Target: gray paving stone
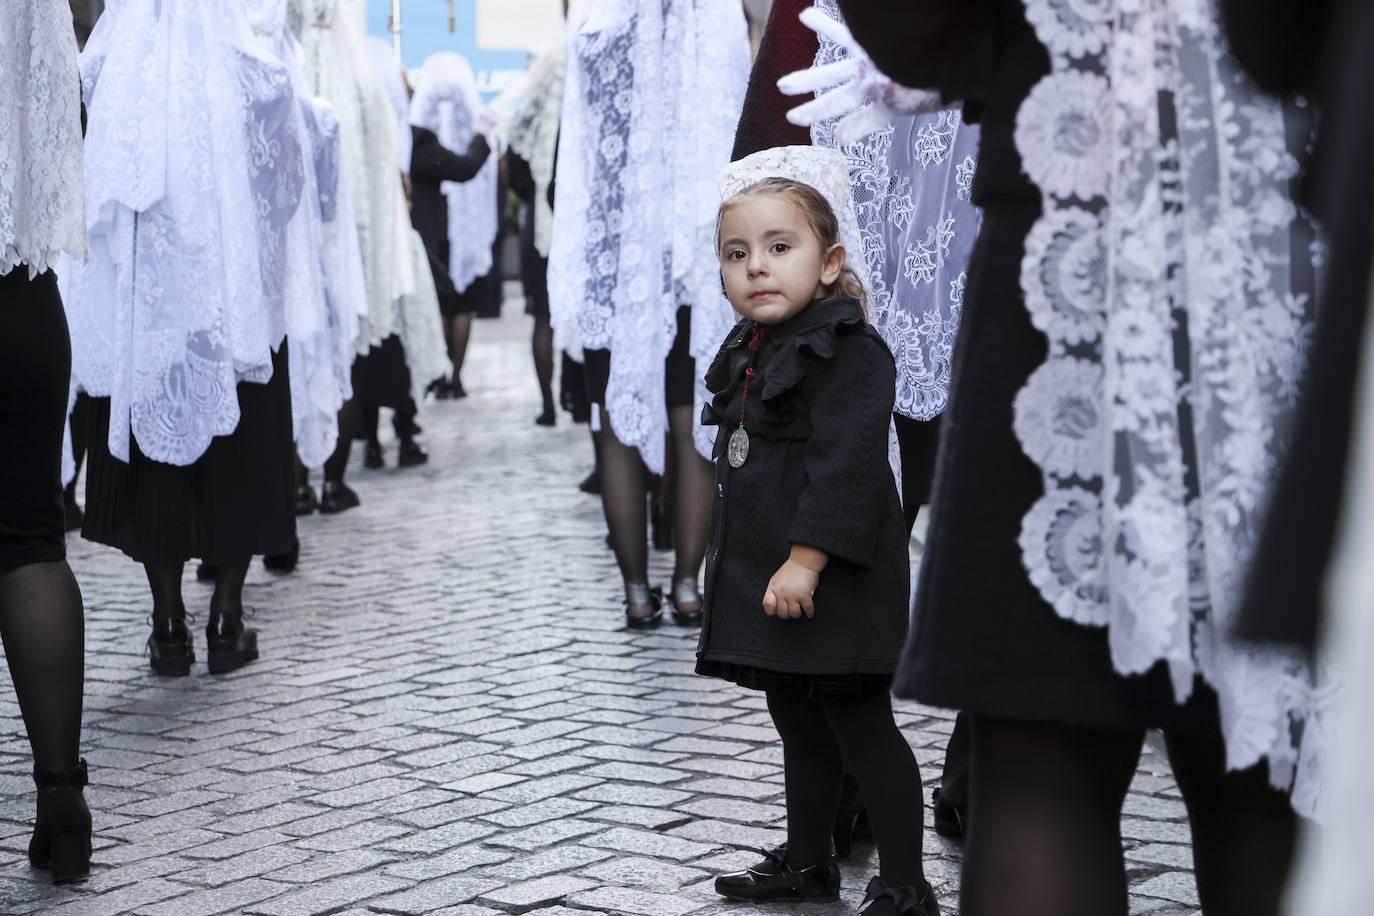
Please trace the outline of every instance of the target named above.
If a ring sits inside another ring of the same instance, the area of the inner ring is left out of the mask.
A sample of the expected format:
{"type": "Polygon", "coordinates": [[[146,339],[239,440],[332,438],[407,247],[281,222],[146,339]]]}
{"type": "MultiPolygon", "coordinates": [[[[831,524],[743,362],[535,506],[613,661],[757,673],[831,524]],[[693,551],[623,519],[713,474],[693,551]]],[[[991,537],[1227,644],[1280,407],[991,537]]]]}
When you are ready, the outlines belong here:
{"type": "Polygon", "coordinates": [[[369,904],[374,908],[389,912],[404,914],[430,914],[443,909],[470,902],[481,894],[501,886],[501,882],[486,878],[474,878],[460,875],[423,881],[410,889],[373,899],[369,904]]]}
{"type": "Polygon", "coordinates": [[[289,892],[265,902],[249,905],[244,912],[268,916],[309,916],[335,909],[356,901],[365,901],[405,887],[407,882],[378,873],[350,875],[289,892]]]}
{"type": "Polygon", "coordinates": [[[596,886],[596,882],[569,875],[552,875],[505,886],[479,897],[480,903],[518,913],[563,900],[571,894],[596,886]]]}

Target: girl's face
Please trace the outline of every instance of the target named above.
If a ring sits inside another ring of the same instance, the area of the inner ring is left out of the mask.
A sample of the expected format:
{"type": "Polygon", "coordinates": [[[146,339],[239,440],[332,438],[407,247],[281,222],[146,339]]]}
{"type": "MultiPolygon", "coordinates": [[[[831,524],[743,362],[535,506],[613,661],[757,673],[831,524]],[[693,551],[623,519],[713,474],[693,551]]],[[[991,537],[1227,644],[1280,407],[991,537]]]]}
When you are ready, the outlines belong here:
{"type": "Polygon", "coordinates": [[[824,250],[800,206],[778,193],[751,194],[727,209],[722,218],[720,234],[721,270],[727,297],[739,314],[763,324],[776,324],[795,316],[815,299],[824,295],[824,289],[837,280],[846,258],[843,246],[834,245],[824,250]]]}

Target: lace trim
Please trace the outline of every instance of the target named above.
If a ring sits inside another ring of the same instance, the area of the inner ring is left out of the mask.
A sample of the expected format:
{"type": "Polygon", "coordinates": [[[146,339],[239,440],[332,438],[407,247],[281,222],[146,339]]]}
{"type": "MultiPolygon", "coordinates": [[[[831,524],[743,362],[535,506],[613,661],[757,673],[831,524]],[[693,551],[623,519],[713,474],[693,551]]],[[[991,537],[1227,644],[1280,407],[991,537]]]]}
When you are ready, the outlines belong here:
{"type": "Polygon", "coordinates": [[[1043,215],[1029,234],[1020,278],[1030,319],[1049,338],[1049,358],[1029,378],[1015,401],[1015,433],[1044,475],[1045,493],[1025,517],[1020,542],[1029,579],[1063,618],[1107,628],[1113,664],[1123,674],[1137,674],[1165,661],[1181,702],[1199,673],[1218,691],[1229,766],[1240,768],[1266,758],[1274,785],[1292,789],[1294,806],[1309,815],[1320,803],[1315,767],[1323,729],[1312,673],[1296,653],[1233,646],[1225,640],[1261,519],[1260,509],[1282,455],[1311,323],[1311,302],[1290,263],[1290,238],[1301,219],[1287,193],[1297,165],[1285,148],[1285,112],[1253,89],[1229,59],[1210,2],[1174,0],[1152,5],[1027,0],[1027,17],[1051,55],[1053,71],[1034,87],[1018,113],[1015,138],[1027,173],[1043,192],[1043,215]]]}

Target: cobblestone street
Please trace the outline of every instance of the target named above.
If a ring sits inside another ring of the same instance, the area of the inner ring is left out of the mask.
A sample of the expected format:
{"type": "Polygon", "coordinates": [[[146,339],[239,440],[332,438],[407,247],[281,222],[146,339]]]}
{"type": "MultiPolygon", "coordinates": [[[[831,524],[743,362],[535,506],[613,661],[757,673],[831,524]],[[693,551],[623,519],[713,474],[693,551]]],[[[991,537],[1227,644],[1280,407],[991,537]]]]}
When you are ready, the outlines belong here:
{"type": "MultiPolygon", "coordinates": [[[[0,681],[0,913],[284,916],[441,913],[450,916],[629,914],[648,916],[783,913],[829,916],[856,911],[876,859],[869,845],[844,865],[843,904],[757,908],[723,903],[710,888],[714,872],[743,866],[783,838],[781,751],[760,695],[693,675],[695,632],[670,625],[646,634],[622,630],[620,583],[604,535],[600,502],[576,488],[592,465],[588,433],[561,414],[553,431],[532,424],[539,403],[528,351],[529,320],[512,299],[502,321],[477,323],[464,377],[470,398],[424,405],[419,418],[432,461],[420,469],[398,471],[386,411],[382,417],[388,469],[364,471],[358,445],[348,477],[363,506],[341,515],[302,518],[300,569],[282,578],[254,563],[246,592],[261,642],[262,659],[228,676],[205,673],[203,628],[211,590],[187,566],[185,592],[199,656],[190,678],[153,677],[143,651],[151,602],[142,569],[116,551],[71,537],[69,556],[87,607],[87,698],[83,739],[97,839],[92,879],[73,889],[55,889],[25,859],[33,808],[28,748],[7,677],[0,681]]],[[[1135,913],[1184,916],[1197,912],[1184,810],[1162,754],[1148,746],[1123,819],[1135,913]]],[[[935,784],[953,714],[902,703],[898,715],[929,785],[935,784]]],[[[926,830],[926,865],[946,913],[957,913],[959,848],[926,830]]],[[[672,558],[656,553],[654,581],[667,582],[672,558]]]]}

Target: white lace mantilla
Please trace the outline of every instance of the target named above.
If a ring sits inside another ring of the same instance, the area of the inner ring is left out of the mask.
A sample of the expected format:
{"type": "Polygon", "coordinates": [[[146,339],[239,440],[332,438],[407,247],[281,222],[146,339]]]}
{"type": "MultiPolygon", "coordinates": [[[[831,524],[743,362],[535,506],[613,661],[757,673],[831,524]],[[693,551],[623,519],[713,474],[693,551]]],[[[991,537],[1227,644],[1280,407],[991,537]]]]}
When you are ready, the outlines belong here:
{"type": "Polygon", "coordinates": [[[535,183],[534,212],[534,241],[536,250],[547,259],[550,252],[553,230],[553,210],[548,201],[547,191],[553,180],[560,125],[564,85],[565,58],[563,45],[557,43],[539,55],[519,80],[500,95],[490,106],[501,124],[501,134],[511,150],[528,163],[535,183]]]}
{"type": "MultiPolygon", "coordinates": [[[[448,268],[455,287],[461,293],[475,280],[489,273],[493,265],[492,249],[499,227],[498,199],[499,156],[491,155],[474,178],[466,182],[441,182],[441,189],[447,200],[450,252],[448,268]]],[[[415,94],[411,101],[410,122],[435,133],[441,145],[456,153],[465,152],[476,133],[477,115],[482,108],[472,69],[466,58],[452,52],[441,52],[428,56],[414,78],[415,94]]]]}
{"type": "MultiPolygon", "coordinates": [[[[715,353],[735,319],[722,295],[712,236],[719,199],[714,174],[727,162],[747,83],[749,64],[747,27],[740,4],[731,0],[617,0],[595,3],[582,0],[570,8],[557,193],[549,271],[551,310],[555,327],[575,323],[584,348],[612,351],[606,410],[618,440],[638,448],[649,468],[662,471],[667,420],[662,368],[676,331],[675,315],[680,304],[692,306],[691,351],[702,366],[715,353]]],[[[710,433],[697,436],[698,449],[709,455],[710,433]]]]}
{"type": "Polygon", "coordinates": [[[1284,451],[1311,324],[1311,299],[1290,259],[1290,241],[1301,218],[1288,194],[1297,165],[1286,149],[1285,111],[1253,88],[1227,55],[1210,0],[1109,0],[1091,5],[1049,0],[1027,0],[1027,17],[1052,57],[1052,73],[1035,86],[1018,113],[1015,138],[1027,173],[1043,192],[1044,214],[1029,233],[1020,280],[1032,321],[1049,338],[1049,357],[1028,379],[1015,402],[1015,433],[1044,476],[1045,494],[1024,518],[1020,543],[1030,580],[1063,618],[1108,629],[1113,664],[1122,674],[1137,674],[1165,661],[1181,702],[1199,674],[1217,690],[1230,767],[1245,767],[1267,758],[1272,783],[1292,790],[1296,810],[1309,814],[1320,805],[1315,761],[1321,741],[1320,709],[1311,671],[1297,652],[1237,647],[1226,640],[1270,485],[1284,451]]]}
{"type": "Polygon", "coordinates": [[[366,40],[368,49],[381,76],[396,117],[397,165],[399,171],[408,175],[410,171],[413,146],[409,115],[410,99],[406,84],[405,72],[395,53],[392,42],[375,35],[368,35],[366,40]]]}
{"type": "Polygon", "coordinates": [[[81,259],[86,253],[80,112],[81,98],[76,44],[70,8],[63,0],[25,0],[0,15],[0,111],[0,276],[23,264],[28,266],[30,278],[51,268],[62,251],[81,259]]]}
{"type": "MultiPolygon", "coordinates": [[[[848,157],[853,200],[863,243],[861,253],[868,266],[870,307],[874,324],[893,353],[897,367],[896,412],[920,420],[931,420],[945,409],[949,393],[951,360],[967,278],[966,267],[981,224],[981,211],[970,202],[979,140],[979,128],[962,124],[959,106],[928,114],[897,116],[886,128],[846,147],[835,140],[836,117],[820,121],[811,128],[814,144],[839,149],[848,157]]],[[[848,56],[843,47],[822,33],[815,65],[831,64],[848,56]]],[[[843,22],[836,0],[818,0],[816,7],[843,22]]]]}
{"type": "Polygon", "coordinates": [[[132,434],[147,457],[176,466],[194,463],[215,436],[231,434],[240,419],[236,384],[270,379],[272,350],[280,345],[287,325],[287,303],[310,293],[318,278],[307,219],[300,214],[306,183],[297,103],[287,68],[262,53],[238,0],[197,0],[172,6],[153,0],[129,0],[106,9],[80,58],[89,114],[86,199],[91,259],[72,271],[68,292],[75,383],[94,395],[111,397],[110,451],[127,461],[132,434]]]}

